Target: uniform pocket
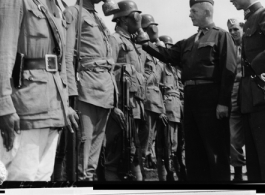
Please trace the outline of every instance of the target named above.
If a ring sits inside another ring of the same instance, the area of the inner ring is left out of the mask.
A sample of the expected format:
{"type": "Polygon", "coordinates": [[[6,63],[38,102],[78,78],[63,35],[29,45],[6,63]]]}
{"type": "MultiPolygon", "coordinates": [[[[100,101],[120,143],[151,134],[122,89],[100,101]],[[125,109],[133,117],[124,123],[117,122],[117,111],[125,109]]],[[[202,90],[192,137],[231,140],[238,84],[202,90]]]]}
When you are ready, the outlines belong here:
{"type": "Polygon", "coordinates": [[[20,115],[25,115],[36,114],[40,113],[47,112],[49,108],[48,98],[47,96],[48,92],[47,77],[47,73],[41,70],[31,70],[27,71],[24,71],[23,76],[23,87],[20,89],[14,89],[14,94],[13,92],[12,97],[17,113],[20,115]]]}
{"type": "Polygon", "coordinates": [[[166,113],[169,117],[170,118],[175,118],[180,119],[181,115],[181,104],[180,100],[176,97],[175,97],[170,96],[164,100],[165,107],[166,111],[166,113]]]}
{"type": "Polygon", "coordinates": [[[32,37],[41,38],[47,38],[49,34],[49,25],[45,15],[39,10],[34,8],[32,8],[28,10],[28,18],[27,16],[28,24],[27,22],[28,26],[25,28],[28,29],[28,36],[32,37]]]}
{"type": "Polygon", "coordinates": [[[145,103],[147,104],[154,105],[160,108],[164,107],[162,105],[162,95],[159,88],[156,86],[148,86],[146,89],[146,101],[145,103]]]}
{"type": "Polygon", "coordinates": [[[163,81],[166,86],[170,86],[174,87],[176,85],[175,82],[175,78],[172,72],[167,69],[169,68],[165,68],[165,72],[163,80],[165,81],[163,81]]]}
{"type": "Polygon", "coordinates": [[[87,25],[91,27],[98,27],[98,24],[89,19],[90,18],[85,17],[84,20],[84,25],[87,25]]]}
{"type": "Polygon", "coordinates": [[[209,64],[209,60],[211,61],[212,57],[213,59],[214,53],[214,49],[215,51],[214,45],[215,47],[215,42],[201,42],[203,43],[199,43],[198,46],[197,54],[196,54],[198,57],[198,59],[201,59],[202,63],[203,61],[205,65],[209,64]]]}

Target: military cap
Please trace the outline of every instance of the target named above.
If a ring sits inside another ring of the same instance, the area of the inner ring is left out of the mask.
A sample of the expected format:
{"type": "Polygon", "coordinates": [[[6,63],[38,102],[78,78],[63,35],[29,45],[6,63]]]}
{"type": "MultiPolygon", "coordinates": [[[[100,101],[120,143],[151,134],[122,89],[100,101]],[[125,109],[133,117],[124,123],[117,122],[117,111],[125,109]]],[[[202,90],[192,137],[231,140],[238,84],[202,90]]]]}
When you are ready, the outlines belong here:
{"type": "Polygon", "coordinates": [[[240,20],[238,20],[234,18],[230,19],[228,19],[227,24],[228,28],[232,27],[233,26],[239,26],[243,28],[244,23],[239,21],[240,20]]]}
{"type": "Polygon", "coordinates": [[[190,0],[190,7],[191,7],[195,4],[197,3],[208,2],[212,4],[213,5],[214,5],[214,1],[212,0],[190,0]]]}

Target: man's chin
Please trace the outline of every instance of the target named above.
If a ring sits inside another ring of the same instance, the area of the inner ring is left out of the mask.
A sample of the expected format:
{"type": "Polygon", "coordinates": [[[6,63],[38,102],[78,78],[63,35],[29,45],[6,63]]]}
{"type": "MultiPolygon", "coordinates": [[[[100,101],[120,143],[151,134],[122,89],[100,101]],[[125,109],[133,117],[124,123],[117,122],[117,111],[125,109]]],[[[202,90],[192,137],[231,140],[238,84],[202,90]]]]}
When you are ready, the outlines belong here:
{"type": "Polygon", "coordinates": [[[241,9],[238,5],[234,5],[237,10],[241,10],[242,8],[241,9]]]}

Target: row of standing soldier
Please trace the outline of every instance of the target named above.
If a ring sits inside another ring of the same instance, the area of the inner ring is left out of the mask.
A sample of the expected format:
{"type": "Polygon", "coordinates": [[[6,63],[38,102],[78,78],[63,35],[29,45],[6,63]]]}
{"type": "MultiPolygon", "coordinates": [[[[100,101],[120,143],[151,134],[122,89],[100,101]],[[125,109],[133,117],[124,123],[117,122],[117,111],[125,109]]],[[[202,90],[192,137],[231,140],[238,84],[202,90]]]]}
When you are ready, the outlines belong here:
{"type": "MultiPolygon", "coordinates": [[[[158,31],[155,24],[144,28],[150,37],[150,42],[146,44],[148,37],[141,27],[142,15],[133,1],[120,1],[118,6],[111,1],[104,0],[103,10],[106,15],[114,14],[113,21],[117,23],[115,34],[111,36],[103,22],[97,15],[93,6],[102,0],[80,0],[77,5],[67,8],[63,14],[63,20],[55,0],[25,0],[21,1],[11,0],[1,0],[0,5],[1,11],[0,56],[3,67],[0,76],[0,100],[1,158],[8,171],[8,180],[49,181],[52,173],[57,149],[57,159],[62,162],[66,151],[78,149],[79,153],[75,154],[72,169],[76,166],[73,176],[82,181],[92,181],[97,167],[101,148],[105,149],[106,159],[104,163],[106,180],[134,179],[144,181],[143,160],[149,154],[154,137],[154,130],[165,138],[171,133],[171,126],[162,99],[162,90],[165,102],[180,97],[180,92],[176,92],[164,83],[159,88],[164,68],[166,75],[177,75],[170,65],[183,67],[182,78],[185,88],[184,122],[186,149],[186,164],[189,181],[230,181],[229,158],[229,138],[228,123],[229,105],[236,64],[236,54],[232,39],[228,33],[215,26],[212,20],[214,2],[210,0],[190,0],[191,12],[190,16],[194,26],[200,27],[199,32],[187,39],[180,41],[171,48],[164,48],[156,38],[158,31]],[[72,105],[78,109],[80,119],[78,137],[73,131],[73,127],[77,129],[78,116],[68,104],[67,99],[72,105]],[[71,144],[76,135],[79,144],[71,144]],[[166,63],[162,65],[154,56],[166,63]],[[148,101],[153,102],[148,109],[148,101]],[[119,166],[123,160],[125,167],[119,166]],[[143,44],[142,48],[134,42],[143,44]],[[118,132],[114,137],[113,129],[118,132]],[[111,119],[115,128],[111,128],[111,119]],[[164,125],[166,130],[159,128],[164,125]],[[161,46],[156,47],[151,42],[161,46]],[[205,62],[210,63],[205,68],[205,62]],[[121,151],[116,155],[111,153],[121,151]],[[64,146],[61,142],[68,142],[64,146]],[[75,65],[74,55],[77,61],[75,65]]],[[[264,180],[264,155],[262,151],[262,139],[264,135],[258,130],[262,128],[263,104],[263,70],[260,64],[263,59],[262,44],[250,45],[252,40],[259,40],[264,32],[263,8],[259,2],[232,0],[236,8],[245,10],[247,22],[244,30],[247,34],[243,38],[243,54],[245,71],[243,80],[246,84],[242,86],[241,112],[246,113],[247,131],[246,142],[248,175],[250,180],[264,180]],[[251,98],[246,91],[253,91],[251,98]],[[249,78],[255,78],[252,86],[249,78]]],[[[156,135],[156,150],[160,180],[165,180],[164,167],[167,172],[167,180],[173,179],[169,161],[175,159],[170,150],[162,151],[161,143],[168,145],[168,138],[163,141],[156,135]]],[[[55,168],[54,177],[60,176],[62,172],[55,168]]],[[[147,20],[154,22],[151,16],[145,15],[147,20]]],[[[55,166],[61,167],[62,163],[58,162],[55,166]]],[[[69,154],[67,160],[69,163],[71,158],[69,154]]],[[[174,121],[178,127],[179,121],[174,121]]]]}

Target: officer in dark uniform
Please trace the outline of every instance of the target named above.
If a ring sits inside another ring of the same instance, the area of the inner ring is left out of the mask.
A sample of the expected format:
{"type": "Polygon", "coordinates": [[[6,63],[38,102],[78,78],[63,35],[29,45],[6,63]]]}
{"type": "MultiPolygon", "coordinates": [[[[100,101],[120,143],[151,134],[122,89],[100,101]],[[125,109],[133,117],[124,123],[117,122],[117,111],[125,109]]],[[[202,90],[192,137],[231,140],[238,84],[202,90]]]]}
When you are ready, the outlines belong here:
{"type": "Polygon", "coordinates": [[[265,130],[264,132],[265,124],[265,111],[264,88],[265,81],[264,76],[265,71],[264,67],[265,59],[265,10],[261,4],[262,3],[252,0],[247,0],[243,1],[237,0],[229,0],[233,3],[237,10],[243,9],[245,12],[245,16],[246,22],[244,26],[242,53],[243,77],[239,88],[241,101],[241,112],[245,114],[244,126],[245,130],[246,158],[248,181],[265,181],[265,154],[264,150],[265,146],[265,130]]]}
{"type": "Polygon", "coordinates": [[[188,180],[193,181],[230,181],[229,148],[229,109],[231,98],[231,93],[235,76],[236,60],[236,51],[230,34],[213,23],[213,0],[190,0],[190,16],[194,25],[199,27],[198,33],[185,40],[177,42],[171,49],[160,47],[155,47],[152,43],[144,44],[143,49],[152,55],[167,63],[178,64],[183,67],[182,76],[182,80],[184,83],[184,118],[186,163],[188,180]]]}

